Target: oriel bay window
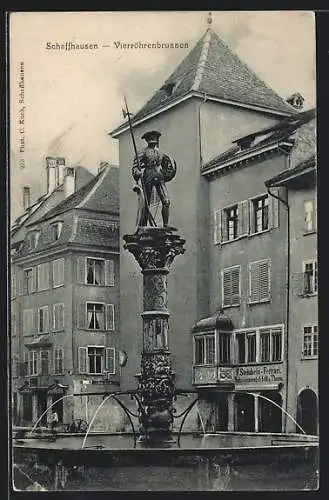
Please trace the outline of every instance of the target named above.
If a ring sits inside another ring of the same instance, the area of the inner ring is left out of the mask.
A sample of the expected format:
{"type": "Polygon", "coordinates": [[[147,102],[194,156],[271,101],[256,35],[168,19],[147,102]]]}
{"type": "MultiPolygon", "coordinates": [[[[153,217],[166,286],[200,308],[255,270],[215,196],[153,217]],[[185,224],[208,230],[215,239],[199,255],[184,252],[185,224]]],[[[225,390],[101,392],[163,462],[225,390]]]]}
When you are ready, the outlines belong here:
{"type": "Polygon", "coordinates": [[[215,334],[206,335],[198,336],[194,337],[194,365],[211,365],[215,364],[215,334]]]}

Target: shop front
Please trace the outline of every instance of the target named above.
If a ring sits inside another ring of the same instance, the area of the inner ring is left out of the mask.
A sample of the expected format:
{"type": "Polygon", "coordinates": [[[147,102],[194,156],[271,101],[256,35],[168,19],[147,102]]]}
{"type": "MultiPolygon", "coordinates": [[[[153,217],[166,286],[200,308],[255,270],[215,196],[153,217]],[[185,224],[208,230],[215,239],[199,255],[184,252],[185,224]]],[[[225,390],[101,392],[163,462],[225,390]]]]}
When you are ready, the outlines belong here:
{"type": "Polygon", "coordinates": [[[284,371],[283,364],[260,365],[241,367],[236,367],[235,372],[234,415],[234,426],[236,431],[247,432],[282,432],[282,423],[283,425],[282,410],[283,402],[282,391],[284,379],[284,371]]]}

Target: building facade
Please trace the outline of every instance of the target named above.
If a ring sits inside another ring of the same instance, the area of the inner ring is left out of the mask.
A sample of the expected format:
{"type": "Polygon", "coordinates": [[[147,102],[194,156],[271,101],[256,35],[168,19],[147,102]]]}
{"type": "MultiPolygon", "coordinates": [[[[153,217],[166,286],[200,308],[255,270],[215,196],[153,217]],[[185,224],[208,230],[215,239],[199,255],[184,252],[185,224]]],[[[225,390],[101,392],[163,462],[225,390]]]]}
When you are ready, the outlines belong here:
{"type": "MultiPolygon", "coordinates": [[[[52,411],[47,411],[52,404],[58,415],[60,424],[68,424],[77,419],[89,421],[102,397],[73,397],[74,393],[112,390],[119,386],[118,364],[117,360],[119,332],[119,259],[118,238],[119,230],[118,207],[118,169],[104,164],[98,174],[76,191],[73,185],[75,169],[67,167],[62,180],[67,196],[47,210],[37,210],[14,232],[11,277],[11,340],[12,364],[13,420],[16,425],[30,425],[42,417],[39,425],[46,425],[52,411]]],[[[114,410],[111,420],[104,418],[104,425],[117,424],[114,410]]]]}
{"type": "MultiPolygon", "coordinates": [[[[269,190],[265,185],[266,181],[291,167],[290,160],[295,144],[296,129],[311,119],[310,114],[297,113],[297,109],[280,98],[237,58],[209,27],[204,35],[188,55],[140,111],[133,115],[132,124],[138,148],[142,146],[141,138],[146,131],[156,130],[161,133],[160,150],[169,153],[177,162],[177,176],[168,186],[171,201],[170,222],[186,240],[186,253],[176,262],[168,284],[168,307],[171,312],[169,337],[176,387],[196,390],[200,398],[198,412],[190,420],[191,427],[198,425],[208,430],[268,431],[295,430],[287,422],[286,412],[290,406],[290,380],[292,367],[288,309],[290,274],[287,237],[291,222],[287,215],[285,186],[274,186],[269,190]]],[[[120,272],[121,344],[128,354],[127,366],[122,370],[122,388],[135,387],[135,375],[139,370],[139,354],[142,350],[141,319],[136,320],[141,313],[142,279],[129,252],[121,251],[120,256],[120,272]]],[[[110,134],[119,140],[120,183],[120,220],[121,236],[134,231],[135,217],[131,170],[134,155],[128,125],[124,123],[110,134]]]]}

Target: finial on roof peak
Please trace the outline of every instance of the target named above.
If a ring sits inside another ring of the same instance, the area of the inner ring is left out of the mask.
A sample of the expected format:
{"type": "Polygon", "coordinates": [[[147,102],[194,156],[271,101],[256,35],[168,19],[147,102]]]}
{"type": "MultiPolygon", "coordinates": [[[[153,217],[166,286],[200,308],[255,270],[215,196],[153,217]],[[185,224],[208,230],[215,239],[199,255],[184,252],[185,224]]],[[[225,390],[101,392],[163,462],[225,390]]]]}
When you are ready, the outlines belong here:
{"type": "Polygon", "coordinates": [[[208,15],[207,22],[209,29],[212,23],[212,12],[210,12],[212,11],[208,12],[208,15]]]}

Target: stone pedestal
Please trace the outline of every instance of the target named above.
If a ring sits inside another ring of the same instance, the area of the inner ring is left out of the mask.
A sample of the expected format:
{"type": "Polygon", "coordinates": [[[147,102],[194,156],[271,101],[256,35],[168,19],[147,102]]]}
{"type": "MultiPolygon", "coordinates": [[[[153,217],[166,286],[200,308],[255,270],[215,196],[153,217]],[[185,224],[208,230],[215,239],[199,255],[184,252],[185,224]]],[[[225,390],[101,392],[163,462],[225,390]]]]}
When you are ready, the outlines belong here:
{"type": "Polygon", "coordinates": [[[140,441],[145,443],[149,446],[170,443],[172,439],[174,380],[174,375],[171,368],[170,355],[168,341],[169,319],[170,313],[167,307],[168,298],[167,293],[167,277],[174,258],[185,251],[183,247],[185,241],[177,234],[175,228],[141,227],[134,235],[124,235],[125,248],[133,254],[141,268],[143,276],[143,349],[141,361],[141,372],[137,376],[139,381],[138,390],[141,403],[140,415],[141,431],[140,441]]]}

